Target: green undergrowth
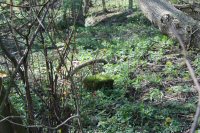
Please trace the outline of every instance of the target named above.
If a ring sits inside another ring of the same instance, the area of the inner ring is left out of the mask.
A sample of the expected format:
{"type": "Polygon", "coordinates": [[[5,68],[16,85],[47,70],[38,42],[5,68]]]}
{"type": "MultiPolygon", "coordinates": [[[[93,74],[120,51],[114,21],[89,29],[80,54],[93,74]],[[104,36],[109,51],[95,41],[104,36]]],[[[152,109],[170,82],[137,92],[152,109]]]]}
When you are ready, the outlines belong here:
{"type": "MultiPolygon", "coordinates": [[[[102,88],[88,91],[87,86],[84,86],[78,76],[75,78],[76,88],[79,98],[81,119],[84,131],[91,133],[97,132],[114,133],[179,133],[187,131],[190,127],[196,107],[197,101],[197,94],[189,74],[179,47],[178,43],[163,35],[144,17],[142,13],[134,8],[134,13],[126,16],[122,16],[119,21],[111,19],[92,27],[77,27],[76,31],[77,33],[76,39],[71,47],[75,46],[77,52],[73,57],[74,61],[85,62],[90,60],[102,58],[109,62],[105,66],[98,65],[94,65],[80,69],[77,75],[84,75],[83,78],[90,77],[86,80],[92,84],[92,88],[102,88]],[[112,81],[113,86],[93,86],[94,81],[101,82],[105,80],[112,81]],[[100,76],[95,76],[98,72],[100,76]],[[110,75],[108,76],[102,76],[103,75],[110,75]]],[[[30,64],[34,68],[37,77],[41,75],[46,78],[44,57],[40,57],[41,51],[33,56],[34,64],[30,64]]],[[[190,50],[188,55],[198,77],[200,69],[200,53],[190,50]]],[[[46,83],[37,89],[44,90],[46,98],[50,95],[46,83]]],[[[21,107],[23,103],[15,96],[11,96],[11,100],[13,99],[15,105],[21,107]]],[[[58,64],[57,57],[52,53],[49,58],[51,62],[58,64]]],[[[35,107],[38,109],[42,108],[41,102],[33,96],[34,103],[39,102],[35,107]]],[[[74,106],[71,99],[67,101],[66,105],[74,106]]],[[[21,108],[18,110],[23,113],[24,109],[21,108]]],[[[64,91],[69,89],[65,86],[64,91]]],[[[19,86],[24,90],[24,86],[19,86]]],[[[36,47],[36,50],[41,49],[36,47]]],[[[50,44],[50,41],[46,43],[50,44]]]]}
{"type": "MultiPolygon", "coordinates": [[[[109,63],[104,66],[104,73],[114,77],[115,81],[114,86],[110,95],[106,95],[106,90],[97,90],[93,92],[84,92],[82,96],[83,100],[83,103],[81,107],[82,113],[84,130],[88,132],[106,132],[113,133],[117,132],[130,133],[147,133],[154,132],[158,133],[183,132],[189,129],[192,122],[192,118],[196,108],[197,99],[193,84],[185,64],[178,44],[174,41],[163,35],[138,11],[129,16],[124,22],[106,22],[92,27],[82,28],[78,28],[78,35],[77,42],[80,52],[77,56],[80,60],[84,60],[96,58],[105,58],[109,63]]],[[[198,54],[191,53],[190,55],[198,76],[199,64],[198,54]]]]}

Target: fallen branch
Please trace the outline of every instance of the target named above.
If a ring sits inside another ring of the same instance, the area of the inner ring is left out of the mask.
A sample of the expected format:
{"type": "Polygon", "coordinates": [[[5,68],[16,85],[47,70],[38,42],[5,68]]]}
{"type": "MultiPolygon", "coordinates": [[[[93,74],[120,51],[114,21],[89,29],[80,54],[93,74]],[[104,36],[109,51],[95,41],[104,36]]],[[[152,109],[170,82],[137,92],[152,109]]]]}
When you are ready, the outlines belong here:
{"type": "Polygon", "coordinates": [[[75,74],[81,69],[87,66],[92,65],[97,63],[101,63],[105,64],[109,63],[105,60],[103,59],[94,59],[96,60],[92,60],[84,63],[80,65],[75,68],[74,67],[74,71],[73,69],[70,74],[67,76],[73,76],[75,74]]]}

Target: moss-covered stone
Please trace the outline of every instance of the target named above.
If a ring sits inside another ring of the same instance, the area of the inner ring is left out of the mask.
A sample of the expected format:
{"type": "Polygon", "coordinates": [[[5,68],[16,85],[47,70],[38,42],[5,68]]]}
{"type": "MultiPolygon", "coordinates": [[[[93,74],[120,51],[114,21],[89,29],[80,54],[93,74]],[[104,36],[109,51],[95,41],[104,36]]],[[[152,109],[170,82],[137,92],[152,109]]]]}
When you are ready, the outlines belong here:
{"type": "Polygon", "coordinates": [[[112,89],[113,87],[114,80],[108,75],[104,75],[96,74],[98,75],[94,75],[86,77],[83,81],[83,84],[85,88],[92,90],[97,90],[103,88],[108,88],[112,89]]]}

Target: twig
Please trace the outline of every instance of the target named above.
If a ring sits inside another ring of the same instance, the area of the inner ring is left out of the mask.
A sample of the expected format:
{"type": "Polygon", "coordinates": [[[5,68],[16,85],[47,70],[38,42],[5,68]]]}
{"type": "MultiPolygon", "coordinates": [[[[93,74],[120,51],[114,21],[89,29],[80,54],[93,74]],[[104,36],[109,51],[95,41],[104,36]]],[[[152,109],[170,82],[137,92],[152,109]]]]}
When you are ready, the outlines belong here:
{"type": "MultiPolygon", "coordinates": [[[[14,79],[18,72],[20,68],[23,63],[27,58],[30,52],[30,50],[32,47],[34,43],[35,39],[36,38],[38,33],[41,28],[41,27],[40,23],[37,28],[31,38],[29,42],[29,47],[25,50],[23,54],[25,56],[21,57],[21,58],[18,63],[16,67],[15,66],[15,70],[11,76],[10,80],[10,84],[2,101],[0,104],[0,112],[1,112],[4,105],[4,103],[10,92],[12,85],[12,81],[13,83],[14,79]]],[[[41,20],[42,23],[45,19],[48,12],[49,7],[50,9],[50,3],[47,7],[45,12],[41,20]]],[[[55,0],[54,1],[55,3],[55,0]]]]}
{"type": "Polygon", "coordinates": [[[0,120],[0,123],[6,121],[8,121],[13,124],[16,125],[23,127],[30,128],[35,128],[44,127],[52,130],[56,130],[60,128],[64,125],[69,121],[72,119],[80,117],[79,115],[75,115],[68,118],[60,124],[56,126],[52,127],[43,125],[28,125],[28,126],[14,122],[8,119],[19,118],[26,118],[23,116],[8,116],[4,118],[2,115],[0,115],[0,117],[3,117],[3,119],[0,120]]]}
{"type": "MultiPolygon", "coordinates": [[[[26,118],[23,116],[8,116],[0,120],[0,124],[1,123],[9,119],[22,118],[26,118]]],[[[0,116],[3,117],[1,114],[0,116]]]]}
{"type": "Polygon", "coordinates": [[[39,7],[44,6],[44,4],[38,5],[33,5],[29,6],[25,5],[16,5],[4,2],[0,2],[0,4],[3,4],[7,6],[17,7],[22,8],[26,8],[35,7],[39,7]]]}
{"type": "Polygon", "coordinates": [[[191,64],[187,58],[187,53],[183,42],[181,37],[180,36],[177,32],[174,25],[172,25],[172,29],[171,29],[174,33],[180,44],[182,48],[183,55],[185,60],[185,62],[189,71],[191,77],[196,87],[196,91],[197,90],[199,95],[197,108],[194,118],[194,120],[191,127],[190,132],[190,133],[194,133],[198,123],[198,119],[200,115],[200,85],[195,75],[194,69],[193,68],[191,64]]]}

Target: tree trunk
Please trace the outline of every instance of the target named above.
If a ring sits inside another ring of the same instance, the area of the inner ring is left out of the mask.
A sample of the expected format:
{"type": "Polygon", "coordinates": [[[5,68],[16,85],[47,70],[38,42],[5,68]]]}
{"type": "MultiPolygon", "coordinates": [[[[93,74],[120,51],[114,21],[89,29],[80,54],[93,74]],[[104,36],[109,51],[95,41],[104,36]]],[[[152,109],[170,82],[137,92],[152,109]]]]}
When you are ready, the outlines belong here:
{"type": "Polygon", "coordinates": [[[105,0],[102,0],[103,12],[108,12],[107,7],[106,9],[106,4],[105,0]]]}
{"type": "Polygon", "coordinates": [[[90,0],[84,0],[83,3],[83,15],[86,16],[89,10],[90,2],[90,0]]]}
{"type": "Polygon", "coordinates": [[[133,8],[133,0],[129,0],[129,9],[132,10],[133,8]]]}
{"type": "Polygon", "coordinates": [[[173,38],[176,38],[177,35],[174,32],[174,28],[179,36],[180,36],[184,43],[186,48],[190,47],[191,46],[200,48],[200,23],[192,18],[193,17],[188,16],[184,13],[176,8],[165,0],[139,0],[139,4],[142,11],[147,18],[160,29],[161,32],[173,38]]]}
{"type": "Polygon", "coordinates": [[[84,25],[85,23],[85,17],[83,12],[84,10],[83,9],[83,5],[82,7],[83,3],[83,0],[72,0],[71,10],[72,14],[72,18],[76,19],[73,21],[77,21],[75,22],[80,25],[84,25]]]}

